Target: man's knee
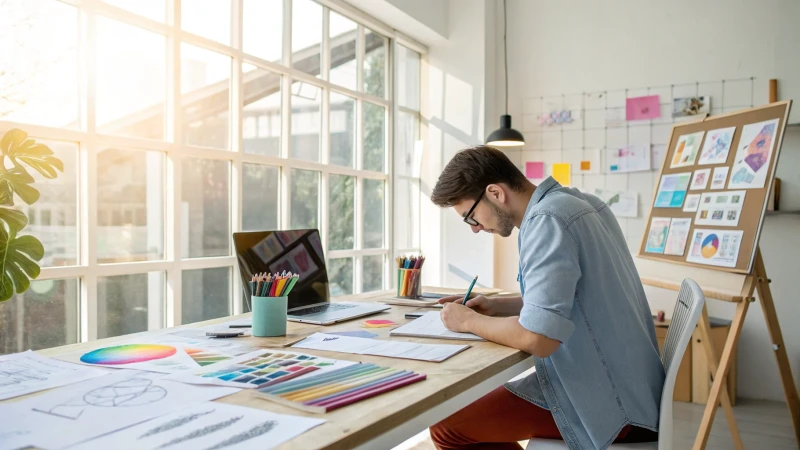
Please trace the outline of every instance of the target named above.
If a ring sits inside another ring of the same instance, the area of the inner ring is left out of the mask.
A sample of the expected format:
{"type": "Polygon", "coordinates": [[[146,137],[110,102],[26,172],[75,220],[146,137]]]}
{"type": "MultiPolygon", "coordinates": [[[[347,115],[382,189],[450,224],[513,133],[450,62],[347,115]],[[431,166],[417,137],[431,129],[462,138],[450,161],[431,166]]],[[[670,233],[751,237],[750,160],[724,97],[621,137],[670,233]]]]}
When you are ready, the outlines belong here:
{"type": "Polygon", "coordinates": [[[446,419],[430,427],[429,431],[430,433],[431,439],[438,449],[445,450],[459,448],[466,444],[463,438],[451,425],[447,419],[446,419]]]}

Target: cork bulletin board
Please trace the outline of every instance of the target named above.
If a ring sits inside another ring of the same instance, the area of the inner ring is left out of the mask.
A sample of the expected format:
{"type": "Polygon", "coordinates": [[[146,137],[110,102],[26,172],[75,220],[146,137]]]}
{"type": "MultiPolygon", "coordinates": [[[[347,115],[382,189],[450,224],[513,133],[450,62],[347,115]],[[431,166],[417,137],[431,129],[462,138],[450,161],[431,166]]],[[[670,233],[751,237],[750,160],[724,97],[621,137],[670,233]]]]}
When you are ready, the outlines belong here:
{"type": "Polygon", "coordinates": [[[639,257],[738,273],[750,273],[756,253],[758,242],[791,105],[791,100],[736,112],[728,113],[674,126],[656,185],[656,189],[639,252],[639,257]]]}

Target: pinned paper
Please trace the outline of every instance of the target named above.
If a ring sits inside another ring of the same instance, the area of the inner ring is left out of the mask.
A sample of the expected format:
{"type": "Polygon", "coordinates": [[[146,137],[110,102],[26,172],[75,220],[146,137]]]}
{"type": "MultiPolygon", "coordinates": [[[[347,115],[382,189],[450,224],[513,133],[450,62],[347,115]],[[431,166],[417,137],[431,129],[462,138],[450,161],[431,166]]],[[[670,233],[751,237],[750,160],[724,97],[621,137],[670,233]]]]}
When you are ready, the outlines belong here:
{"type": "Polygon", "coordinates": [[[581,161],[580,164],[580,170],[583,171],[590,171],[591,169],[591,162],[589,161],[581,161]]]}
{"type": "Polygon", "coordinates": [[[659,95],[652,95],[650,96],[646,96],[630,98],[626,98],[626,120],[630,121],[639,120],[646,120],[660,117],[660,110],[659,95]]]}
{"type": "Polygon", "coordinates": [[[563,186],[571,186],[571,164],[567,163],[557,163],[553,165],[553,172],[552,177],[557,181],[563,186]]]}
{"type": "Polygon", "coordinates": [[[526,162],[525,164],[526,178],[533,179],[540,179],[544,178],[544,163],[539,161],[535,161],[533,162],[526,162]]]}

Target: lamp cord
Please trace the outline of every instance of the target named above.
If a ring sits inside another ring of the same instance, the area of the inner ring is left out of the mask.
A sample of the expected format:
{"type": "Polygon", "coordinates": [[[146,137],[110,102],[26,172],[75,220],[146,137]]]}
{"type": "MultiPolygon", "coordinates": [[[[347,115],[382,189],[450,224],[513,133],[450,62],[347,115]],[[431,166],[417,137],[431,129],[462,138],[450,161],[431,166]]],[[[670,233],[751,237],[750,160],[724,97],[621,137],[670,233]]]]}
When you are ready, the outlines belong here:
{"type": "Polygon", "coordinates": [[[504,40],[504,63],[505,93],[505,112],[508,116],[508,75],[507,52],[507,23],[506,4],[506,0],[503,0],[504,32],[503,38],[504,40]]]}

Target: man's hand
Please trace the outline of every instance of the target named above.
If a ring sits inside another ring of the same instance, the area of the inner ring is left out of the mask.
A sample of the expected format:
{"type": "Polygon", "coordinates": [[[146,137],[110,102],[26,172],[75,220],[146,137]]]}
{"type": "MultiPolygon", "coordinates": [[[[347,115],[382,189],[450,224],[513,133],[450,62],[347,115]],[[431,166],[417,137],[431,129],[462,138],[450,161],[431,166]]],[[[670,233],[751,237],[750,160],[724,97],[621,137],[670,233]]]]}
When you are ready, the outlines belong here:
{"type": "MultiPolygon", "coordinates": [[[[465,306],[470,308],[476,312],[484,315],[491,316],[497,314],[490,299],[485,297],[482,295],[478,295],[468,300],[465,306]]],[[[453,304],[459,303],[463,300],[463,296],[448,296],[450,297],[445,297],[438,300],[438,304],[444,304],[446,308],[448,303],[453,304]]]]}
{"type": "Polygon", "coordinates": [[[441,319],[446,328],[455,332],[469,332],[467,325],[467,321],[477,315],[477,313],[468,307],[460,304],[451,302],[444,305],[444,307],[441,313],[441,319]]]}

